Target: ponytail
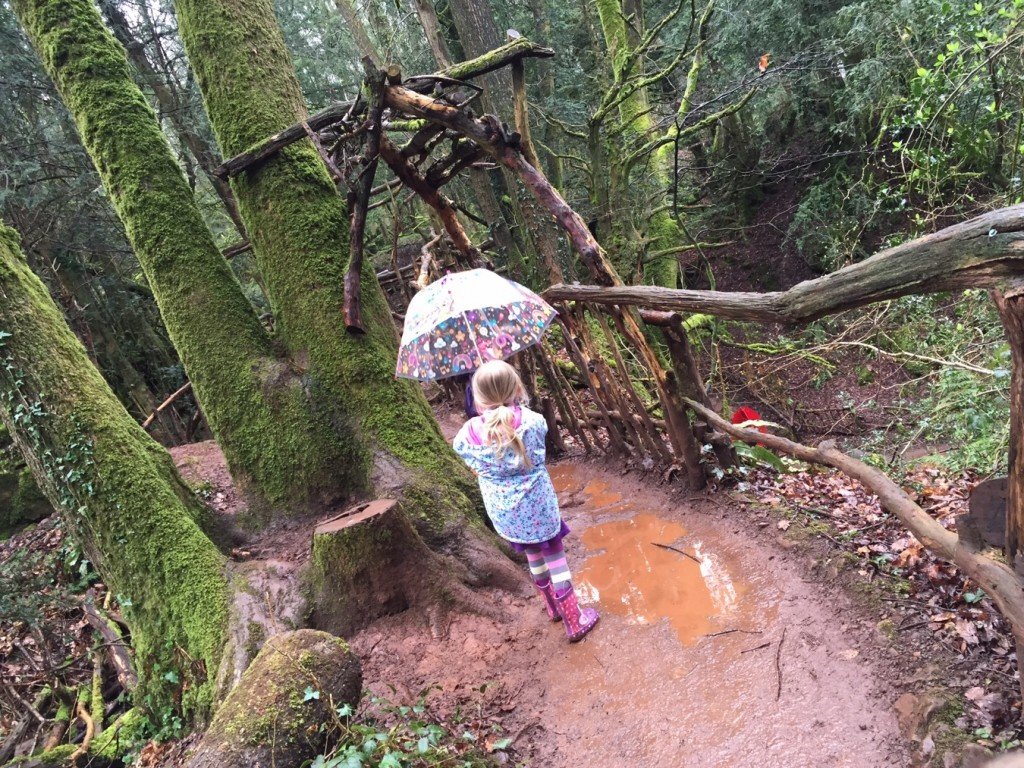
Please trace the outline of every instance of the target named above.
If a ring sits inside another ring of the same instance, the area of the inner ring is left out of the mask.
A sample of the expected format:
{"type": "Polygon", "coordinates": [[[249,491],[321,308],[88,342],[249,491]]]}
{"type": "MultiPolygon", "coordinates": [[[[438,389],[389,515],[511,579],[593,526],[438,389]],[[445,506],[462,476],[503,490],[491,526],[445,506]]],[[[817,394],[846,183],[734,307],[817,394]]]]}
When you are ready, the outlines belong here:
{"type": "Polygon", "coordinates": [[[484,422],[481,437],[483,443],[495,446],[501,456],[509,447],[518,456],[526,469],[533,469],[533,463],[521,438],[517,433],[514,424],[515,415],[512,409],[506,405],[501,405],[495,408],[485,411],[483,418],[484,422]]]}

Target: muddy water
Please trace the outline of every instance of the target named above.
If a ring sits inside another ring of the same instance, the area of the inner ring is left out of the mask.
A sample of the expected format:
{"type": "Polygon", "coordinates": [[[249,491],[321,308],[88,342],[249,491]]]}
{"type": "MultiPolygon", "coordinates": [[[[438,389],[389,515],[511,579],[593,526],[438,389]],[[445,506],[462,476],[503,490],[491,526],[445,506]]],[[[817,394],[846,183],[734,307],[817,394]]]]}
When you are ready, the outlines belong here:
{"type": "Polygon", "coordinates": [[[589,513],[626,513],[628,517],[590,525],[581,536],[589,555],[574,577],[581,603],[598,603],[607,611],[624,617],[632,625],[652,625],[667,619],[682,645],[691,645],[703,635],[712,632],[719,621],[737,612],[739,597],[747,591],[745,583],[731,574],[738,569],[725,562],[721,556],[708,550],[704,542],[687,536],[687,530],[680,524],[639,509],[601,479],[586,480],[580,465],[564,464],[553,469],[552,479],[560,495],[574,497],[574,501],[589,513]]]}
{"type": "Polygon", "coordinates": [[[554,650],[555,658],[571,659],[571,682],[564,683],[556,670],[548,681],[549,704],[582,725],[559,740],[558,755],[584,757],[589,766],[732,766],[842,768],[906,764],[893,759],[895,721],[891,711],[874,705],[870,677],[835,656],[847,646],[835,618],[824,616],[819,596],[788,572],[783,575],[763,548],[751,548],[732,531],[696,516],[680,517],[678,507],[655,488],[596,472],[586,465],[561,464],[551,472],[573,534],[568,541],[570,560],[583,600],[596,604],[604,620],[580,646],[554,650]],[[783,628],[788,630],[778,672],[774,661],[783,628]],[[670,545],[693,557],[662,548],[654,543],[670,545]]]}

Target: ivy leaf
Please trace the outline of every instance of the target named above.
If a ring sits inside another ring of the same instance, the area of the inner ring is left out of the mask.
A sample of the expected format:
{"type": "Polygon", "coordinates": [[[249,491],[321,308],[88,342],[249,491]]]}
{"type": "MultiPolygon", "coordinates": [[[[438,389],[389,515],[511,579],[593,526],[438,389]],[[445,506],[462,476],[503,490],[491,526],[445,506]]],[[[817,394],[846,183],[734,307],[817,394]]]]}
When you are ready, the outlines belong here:
{"type": "Polygon", "coordinates": [[[310,700],[318,700],[320,697],[320,693],[318,690],[314,690],[311,686],[307,686],[305,690],[304,695],[303,702],[306,702],[310,700]]]}
{"type": "Polygon", "coordinates": [[[501,751],[506,749],[510,746],[512,742],[512,738],[504,738],[494,742],[489,745],[489,751],[494,752],[501,751]]]}

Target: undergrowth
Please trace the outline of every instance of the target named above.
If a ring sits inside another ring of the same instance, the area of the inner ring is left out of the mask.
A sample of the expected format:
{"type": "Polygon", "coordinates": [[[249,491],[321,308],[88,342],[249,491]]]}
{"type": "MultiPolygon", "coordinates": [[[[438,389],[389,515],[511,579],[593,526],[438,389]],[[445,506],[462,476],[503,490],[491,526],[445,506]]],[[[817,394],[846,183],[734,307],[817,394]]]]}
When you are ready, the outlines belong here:
{"type": "MultiPolygon", "coordinates": [[[[505,737],[492,726],[490,730],[482,729],[479,723],[467,721],[458,713],[449,721],[443,721],[430,712],[426,700],[432,688],[428,688],[420,693],[416,703],[410,706],[397,705],[382,696],[368,695],[364,706],[357,713],[347,704],[335,709],[336,718],[320,727],[334,730],[338,746],[329,752],[318,756],[309,764],[309,768],[440,768],[488,768],[506,763],[507,759],[499,762],[497,756],[510,748],[513,739],[505,737]]],[[[308,690],[307,696],[317,695],[315,691],[308,690]]]]}

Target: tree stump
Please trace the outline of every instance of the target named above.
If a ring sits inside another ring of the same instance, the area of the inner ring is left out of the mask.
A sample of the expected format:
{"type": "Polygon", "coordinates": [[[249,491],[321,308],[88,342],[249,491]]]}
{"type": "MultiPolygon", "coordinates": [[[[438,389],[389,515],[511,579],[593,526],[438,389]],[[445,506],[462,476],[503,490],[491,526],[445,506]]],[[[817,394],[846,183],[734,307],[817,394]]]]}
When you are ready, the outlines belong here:
{"type": "Polygon", "coordinates": [[[424,546],[394,499],[381,499],[358,505],[317,526],[313,534],[310,578],[314,597],[313,626],[340,635],[348,635],[377,618],[406,610],[409,606],[407,571],[419,558],[415,556],[424,546]]]}

